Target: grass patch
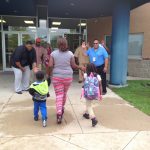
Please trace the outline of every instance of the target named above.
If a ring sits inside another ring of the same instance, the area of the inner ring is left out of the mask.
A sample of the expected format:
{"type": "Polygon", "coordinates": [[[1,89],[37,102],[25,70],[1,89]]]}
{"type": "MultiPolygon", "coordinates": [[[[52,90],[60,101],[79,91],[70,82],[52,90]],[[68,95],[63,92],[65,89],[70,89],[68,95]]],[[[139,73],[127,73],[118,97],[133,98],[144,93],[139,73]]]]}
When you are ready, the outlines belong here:
{"type": "Polygon", "coordinates": [[[112,88],[112,90],[124,99],[137,108],[147,114],[150,115],[150,80],[130,80],[128,81],[128,85],[127,87],[119,88],[112,88]]]}

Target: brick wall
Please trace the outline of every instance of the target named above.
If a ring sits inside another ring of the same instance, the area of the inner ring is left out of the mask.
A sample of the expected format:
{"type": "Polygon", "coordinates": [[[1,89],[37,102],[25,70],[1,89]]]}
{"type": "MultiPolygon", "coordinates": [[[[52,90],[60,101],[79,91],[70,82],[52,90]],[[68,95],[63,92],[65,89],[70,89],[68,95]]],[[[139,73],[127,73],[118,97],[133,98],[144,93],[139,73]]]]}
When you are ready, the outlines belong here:
{"type": "Polygon", "coordinates": [[[128,74],[129,76],[138,77],[146,78],[150,78],[150,60],[129,60],[128,63],[128,74]]]}

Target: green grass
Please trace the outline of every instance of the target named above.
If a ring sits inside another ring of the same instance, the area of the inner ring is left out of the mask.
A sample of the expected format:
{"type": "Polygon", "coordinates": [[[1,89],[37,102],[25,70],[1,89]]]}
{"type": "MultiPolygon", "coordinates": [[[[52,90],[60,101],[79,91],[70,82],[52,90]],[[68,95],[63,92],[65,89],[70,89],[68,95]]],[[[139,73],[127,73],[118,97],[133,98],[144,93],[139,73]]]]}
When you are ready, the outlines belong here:
{"type": "Polygon", "coordinates": [[[128,82],[128,86],[123,88],[112,88],[112,90],[124,99],[137,108],[147,114],[150,115],[150,80],[129,80],[128,82]]]}

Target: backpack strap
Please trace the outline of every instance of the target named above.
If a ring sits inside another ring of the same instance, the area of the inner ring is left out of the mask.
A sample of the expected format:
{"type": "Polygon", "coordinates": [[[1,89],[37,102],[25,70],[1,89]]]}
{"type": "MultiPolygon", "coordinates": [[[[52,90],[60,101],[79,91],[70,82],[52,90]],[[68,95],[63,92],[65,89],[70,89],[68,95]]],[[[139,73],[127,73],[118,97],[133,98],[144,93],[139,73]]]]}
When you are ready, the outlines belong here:
{"type": "Polygon", "coordinates": [[[98,97],[101,101],[102,99],[102,95],[101,91],[100,82],[99,84],[98,97]]]}
{"type": "Polygon", "coordinates": [[[82,99],[83,96],[84,98],[84,86],[82,86],[80,99],[82,99]]]}
{"type": "Polygon", "coordinates": [[[94,77],[94,75],[92,71],[90,74],[90,77],[94,77]]]}

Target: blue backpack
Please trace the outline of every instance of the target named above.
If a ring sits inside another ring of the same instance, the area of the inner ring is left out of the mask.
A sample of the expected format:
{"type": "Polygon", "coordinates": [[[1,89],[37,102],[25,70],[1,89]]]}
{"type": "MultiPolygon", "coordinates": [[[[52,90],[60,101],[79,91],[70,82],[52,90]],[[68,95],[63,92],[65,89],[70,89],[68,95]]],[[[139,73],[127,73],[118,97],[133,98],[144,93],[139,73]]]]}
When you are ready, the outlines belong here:
{"type": "Polygon", "coordinates": [[[98,99],[98,98],[100,95],[99,86],[99,82],[97,76],[94,76],[92,72],[90,75],[90,76],[87,77],[84,82],[84,97],[89,100],[94,100],[98,99]]]}

